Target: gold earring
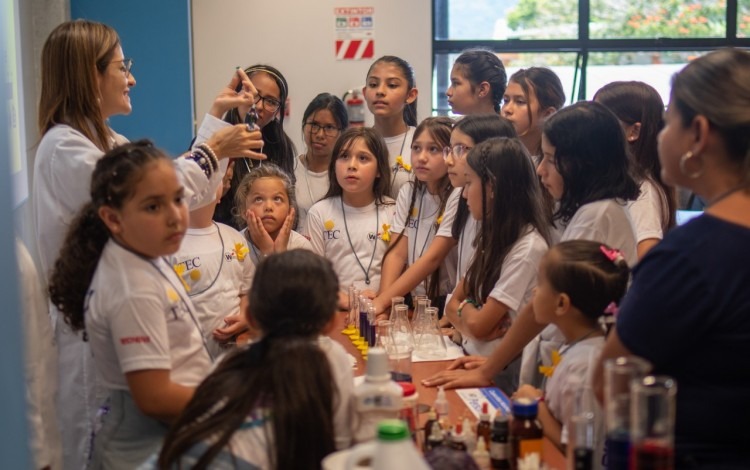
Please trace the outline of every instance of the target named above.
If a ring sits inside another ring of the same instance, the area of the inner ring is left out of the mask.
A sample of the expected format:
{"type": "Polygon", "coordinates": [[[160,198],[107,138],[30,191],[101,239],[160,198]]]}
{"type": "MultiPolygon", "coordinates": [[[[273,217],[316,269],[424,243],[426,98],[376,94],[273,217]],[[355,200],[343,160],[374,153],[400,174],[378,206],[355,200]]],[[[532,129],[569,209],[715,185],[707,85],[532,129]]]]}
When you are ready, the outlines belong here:
{"type": "Polygon", "coordinates": [[[698,170],[693,172],[689,172],[686,167],[690,160],[696,157],[692,151],[687,151],[680,157],[679,166],[681,173],[691,179],[696,179],[702,176],[704,170],[702,166],[698,170]]]}

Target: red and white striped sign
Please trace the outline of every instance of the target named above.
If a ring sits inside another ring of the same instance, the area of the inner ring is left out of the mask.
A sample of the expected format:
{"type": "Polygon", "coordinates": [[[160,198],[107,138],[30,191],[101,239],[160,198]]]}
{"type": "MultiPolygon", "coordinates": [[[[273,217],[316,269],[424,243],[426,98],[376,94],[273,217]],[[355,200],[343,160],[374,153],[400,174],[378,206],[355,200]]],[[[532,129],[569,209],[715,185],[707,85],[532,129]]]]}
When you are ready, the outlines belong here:
{"type": "Polygon", "coordinates": [[[342,40],[336,40],[336,60],[349,60],[372,59],[374,56],[374,39],[357,39],[353,40],[347,39],[342,40]]]}

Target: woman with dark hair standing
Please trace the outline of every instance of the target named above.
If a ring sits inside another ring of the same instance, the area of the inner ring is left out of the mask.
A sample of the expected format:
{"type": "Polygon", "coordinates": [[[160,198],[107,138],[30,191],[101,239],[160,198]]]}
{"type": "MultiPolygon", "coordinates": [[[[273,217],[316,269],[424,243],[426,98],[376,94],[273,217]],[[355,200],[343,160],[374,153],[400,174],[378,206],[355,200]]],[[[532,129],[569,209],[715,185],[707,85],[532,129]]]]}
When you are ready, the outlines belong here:
{"type": "Polygon", "coordinates": [[[665,126],[659,136],[659,157],[665,183],[690,189],[708,202],[705,213],[672,231],[646,255],[633,272],[633,282],[620,307],[615,329],[611,332],[604,347],[595,380],[600,397],[602,389],[601,363],[609,358],[634,354],[652,362],[654,373],[672,376],[677,382],[674,468],[747,468],[750,464],[746,424],[750,419],[750,370],[739,362],[750,356],[750,246],[750,53],[737,49],[721,49],[694,60],[673,77],[670,103],[665,116],[665,126]]]}

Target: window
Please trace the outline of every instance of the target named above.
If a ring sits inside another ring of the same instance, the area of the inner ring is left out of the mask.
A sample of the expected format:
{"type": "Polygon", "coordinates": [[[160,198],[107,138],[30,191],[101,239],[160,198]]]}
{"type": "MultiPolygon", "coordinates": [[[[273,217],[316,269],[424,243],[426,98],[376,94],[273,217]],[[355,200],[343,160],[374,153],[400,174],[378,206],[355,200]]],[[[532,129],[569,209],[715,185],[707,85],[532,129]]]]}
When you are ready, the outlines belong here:
{"type": "Polygon", "coordinates": [[[478,47],[493,50],[505,64],[509,76],[520,67],[545,66],[552,68],[561,79],[569,102],[591,98],[602,85],[617,80],[639,80],[648,83],[658,90],[666,103],[669,97],[670,80],[673,74],[694,58],[716,48],[727,46],[750,48],[750,0],[579,0],[433,0],[433,113],[446,114],[450,111],[444,94],[453,62],[463,49],[478,47]]]}

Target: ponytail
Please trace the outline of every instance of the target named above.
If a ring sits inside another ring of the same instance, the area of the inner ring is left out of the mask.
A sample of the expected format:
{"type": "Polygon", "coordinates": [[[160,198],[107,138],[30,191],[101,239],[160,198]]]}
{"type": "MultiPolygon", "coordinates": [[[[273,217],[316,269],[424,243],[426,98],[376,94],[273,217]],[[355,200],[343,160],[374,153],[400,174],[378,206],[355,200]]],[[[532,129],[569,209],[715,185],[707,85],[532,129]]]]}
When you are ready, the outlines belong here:
{"type": "Polygon", "coordinates": [[[73,221],[63,244],[59,258],[55,262],[51,276],[49,287],[50,300],[63,314],[66,323],[75,331],[84,330],[84,313],[85,301],[89,287],[105,244],[109,239],[109,232],[99,217],[93,202],[88,202],[73,221]]]}

